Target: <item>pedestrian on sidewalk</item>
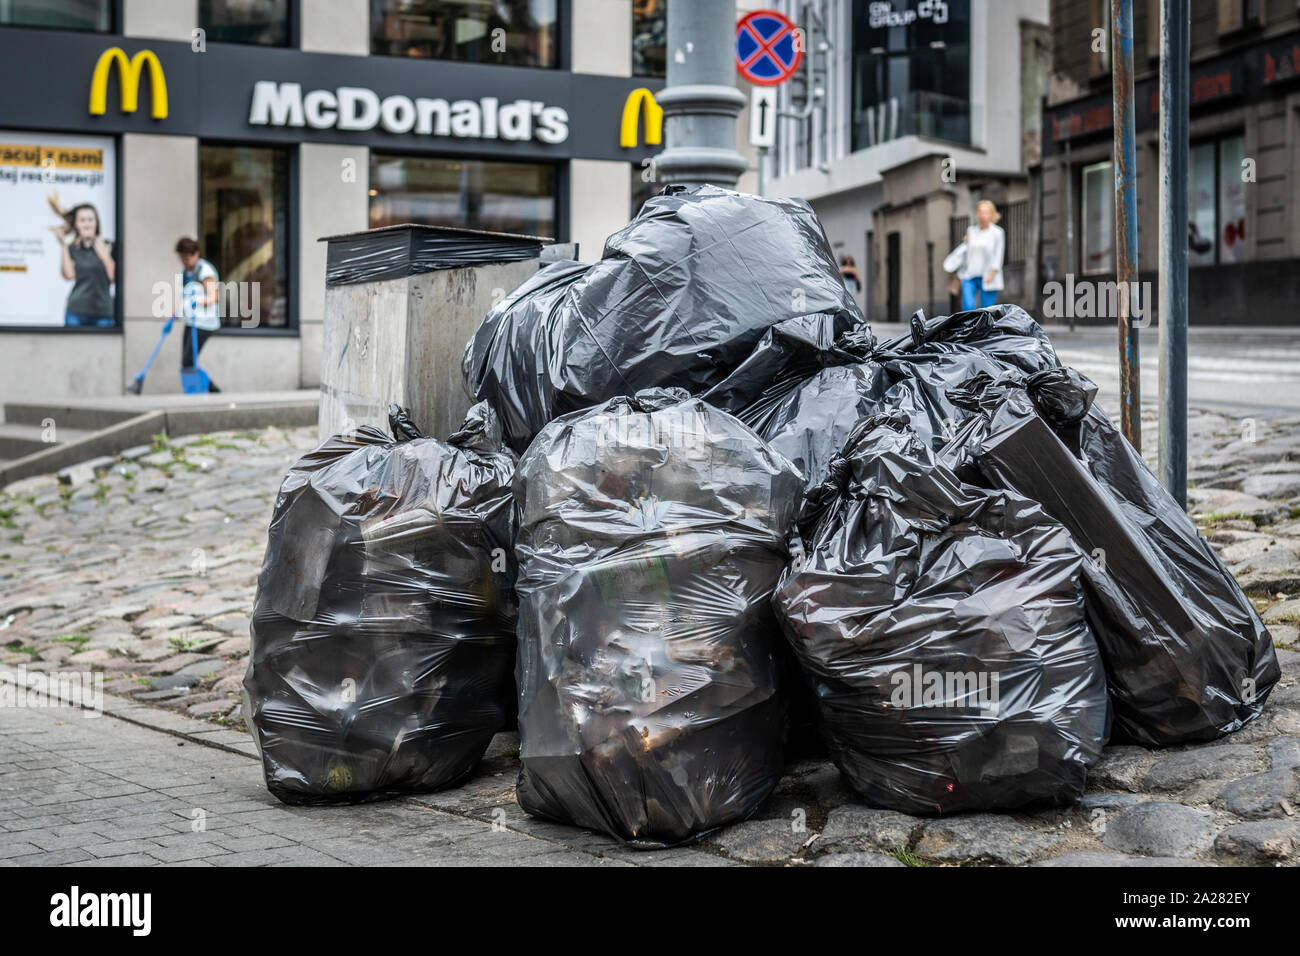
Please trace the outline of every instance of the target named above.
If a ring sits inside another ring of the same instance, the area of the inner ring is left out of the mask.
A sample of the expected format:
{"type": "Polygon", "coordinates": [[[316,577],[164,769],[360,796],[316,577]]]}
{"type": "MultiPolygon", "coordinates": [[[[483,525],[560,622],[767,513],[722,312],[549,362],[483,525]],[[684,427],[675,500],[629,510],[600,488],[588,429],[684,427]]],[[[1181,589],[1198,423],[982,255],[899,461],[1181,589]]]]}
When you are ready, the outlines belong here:
{"type": "Polygon", "coordinates": [[[955,249],[945,261],[945,267],[961,258],[962,265],[956,271],[961,284],[962,310],[987,308],[996,304],[998,292],[1003,289],[1003,265],[1005,250],[1005,232],[997,223],[1001,217],[991,200],[982,200],[976,205],[977,223],[967,229],[964,242],[955,249]]]}
{"type": "MultiPolygon", "coordinates": [[[[200,257],[200,247],[195,239],[183,236],[176,244],[175,249],[183,268],[181,277],[182,301],[180,311],[187,326],[193,326],[193,333],[186,328],[182,330],[181,362],[182,368],[198,366],[198,355],[209,337],[221,327],[218,309],[218,272],[209,261],[200,257]]],[[[213,393],[222,391],[209,379],[208,392],[213,393]]]]}
{"type": "Polygon", "coordinates": [[[840,272],[845,285],[852,295],[856,295],[861,287],[859,272],[851,255],[844,255],[841,259],[840,272]]]}

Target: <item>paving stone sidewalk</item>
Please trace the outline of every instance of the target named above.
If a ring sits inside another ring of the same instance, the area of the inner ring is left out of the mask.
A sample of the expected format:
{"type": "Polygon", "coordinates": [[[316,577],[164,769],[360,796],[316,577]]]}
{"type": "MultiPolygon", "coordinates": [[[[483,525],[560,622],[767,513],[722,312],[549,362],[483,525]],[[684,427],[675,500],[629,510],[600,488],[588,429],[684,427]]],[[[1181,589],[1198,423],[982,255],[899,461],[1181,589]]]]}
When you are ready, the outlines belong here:
{"type": "MultiPolygon", "coordinates": [[[[285,808],[266,793],[239,711],[251,608],[275,491],[288,464],[316,444],[314,429],[210,434],[131,450],[119,458],[17,483],[0,492],[0,667],[28,672],[102,671],[111,704],[105,717],[86,720],[70,709],[0,708],[0,859],[17,864],[112,863],[502,863],[642,865],[727,864],[866,866],[982,864],[1007,865],[1297,865],[1300,853],[1300,419],[1244,421],[1195,411],[1191,417],[1189,509],[1262,613],[1278,646],[1284,675],[1262,718],[1223,742],[1157,752],[1129,746],[1109,748],[1081,804],[1062,809],[929,820],[869,808],[855,801],[827,760],[796,761],[759,817],[724,830],[692,848],[654,853],[633,852],[601,836],[528,818],[514,802],[517,738],[499,734],[489,758],[467,785],[450,791],[358,808],[285,808]],[[206,830],[192,829],[194,810],[203,810],[206,830]]],[[[1144,421],[1144,448],[1155,449],[1154,418],[1144,421]]]]}

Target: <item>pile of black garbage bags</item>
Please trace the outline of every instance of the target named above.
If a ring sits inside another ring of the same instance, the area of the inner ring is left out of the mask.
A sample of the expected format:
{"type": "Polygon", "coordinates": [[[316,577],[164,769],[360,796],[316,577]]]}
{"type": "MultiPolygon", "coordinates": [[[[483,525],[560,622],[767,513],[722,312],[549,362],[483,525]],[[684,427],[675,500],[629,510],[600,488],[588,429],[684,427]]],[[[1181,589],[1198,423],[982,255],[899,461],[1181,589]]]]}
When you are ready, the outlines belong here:
{"type": "Polygon", "coordinates": [[[1011,304],[929,320],[918,314],[904,337],[878,342],[842,282],[820,223],[804,201],[752,197],[715,187],[668,188],[608,242],[599,263],[551,263],[493,309],[466,350],[462,371],[475,405],[464,428],[444,442],[424,437],[394,408],[391,440],[373,428],[332,438],[293,467],[279,492],[255,608],[246,707],[272,793],[288,802],[352,801],[452,785],[469,775],[493,736],[516,719],[520,737],[518,801],[529,814],[600,830],[637,846],[675,845],[754,814],[777,785],[793,738],[811,731],[868,804],[921,814],[1073,802],[1108,741],[1159,747],[1218,739],[1258,716],[1281,673],[1270,638],[1248,599],[1184,513],[1095,403],[1096,386],[1059,362],[1047,335],[1025,311],[1011,304]]]}

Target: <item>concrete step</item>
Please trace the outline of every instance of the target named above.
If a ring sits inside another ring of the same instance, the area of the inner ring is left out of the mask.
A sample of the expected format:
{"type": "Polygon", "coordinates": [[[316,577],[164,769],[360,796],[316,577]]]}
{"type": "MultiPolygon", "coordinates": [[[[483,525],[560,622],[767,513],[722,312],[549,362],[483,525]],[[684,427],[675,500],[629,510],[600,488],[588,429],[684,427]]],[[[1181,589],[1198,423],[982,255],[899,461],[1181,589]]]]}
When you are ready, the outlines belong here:
{"type": "Polygon", "coordinates": [[[55,441],[45,441],[51,435],[41,424],[27,424],[8,422],[0,423],[0,461],[16,459],[48,449],[57,444],[77,441],[90,433],[88,430],[57,426],[57,420],[52,432],[55,441]]]}
{"type": "Polygon", "coordinates": [[[256,430],[270,426],[289,427],[316,426],[320,394],[315,389],[285,392],[150,396],[140,399],[89,399],[50,403],[5,403],[7,416],[12,408],[20,419],[0,428],[12,428],[15,444],[11,450],[0,444],[0,487],[33,475],[52,474],[70,465],[100,457],[111,457],[132,446],[148,444],[156,434],[164,433],[174,437],[217,431],[256,430]],[[53,418],[57,429],[58,443],[41,442],[42,421],[53,418]],[[84,430],[73,423],[107,421],[111,424],[84,430]],[[33,451],[29,441],[37,442],[33,451]]]}
{"type": "Polygon", "coordinates": [[[51,420],[60,432],[66,428],[87,432],[107,428],[140,414],[141,410],[136,410],[67,400],[50,402],[5,402],[4,407],[4,421],[7,423],[40,427],[51,420]]]}

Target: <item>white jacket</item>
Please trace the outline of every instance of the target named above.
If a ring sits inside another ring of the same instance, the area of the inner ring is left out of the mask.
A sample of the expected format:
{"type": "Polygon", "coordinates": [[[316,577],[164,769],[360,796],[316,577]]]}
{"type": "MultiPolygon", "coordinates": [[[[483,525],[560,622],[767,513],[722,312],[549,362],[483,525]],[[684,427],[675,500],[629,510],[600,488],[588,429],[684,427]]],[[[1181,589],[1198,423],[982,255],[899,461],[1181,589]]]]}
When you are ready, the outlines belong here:
{"type": "Polygon", "coordinates": [[[965,261],[958,275],[960,279],[985,278],[990,270],[995,273],[993,282],[983,282],[983,289],[990,291],[999,291],[1003,289],[1003,263],[1005,251],[1005,231],[997,224],[990,224],[987,230],[981,230],[978,225],[973,225],[968,228],[965,242],[966,250],[965,261]]]}

